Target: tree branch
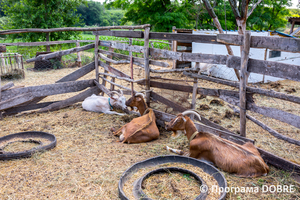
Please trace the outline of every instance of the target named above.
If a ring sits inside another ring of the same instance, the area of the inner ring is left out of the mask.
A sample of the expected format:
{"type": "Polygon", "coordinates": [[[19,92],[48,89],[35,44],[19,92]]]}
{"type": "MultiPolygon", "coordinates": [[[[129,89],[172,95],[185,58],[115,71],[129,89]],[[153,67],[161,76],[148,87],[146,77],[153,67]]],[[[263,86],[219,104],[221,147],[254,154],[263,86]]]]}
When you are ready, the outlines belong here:
{"type": "Polygon", "coordinates": [[[259,4],[260,4],[262,0],[258,0],[258,2],[252,6],[251,10],[248,12],[247,17],[247,18],[251,15],[254,10],[258,5],[259,4]]]}
{"type": "Polygon", "coordinates": [[[230,5],[232,9],[233,13],[235,17],[236,18],[240,18],[241,16],[237,7],[236,1],[234,0],[229,0],[230,5]]]}

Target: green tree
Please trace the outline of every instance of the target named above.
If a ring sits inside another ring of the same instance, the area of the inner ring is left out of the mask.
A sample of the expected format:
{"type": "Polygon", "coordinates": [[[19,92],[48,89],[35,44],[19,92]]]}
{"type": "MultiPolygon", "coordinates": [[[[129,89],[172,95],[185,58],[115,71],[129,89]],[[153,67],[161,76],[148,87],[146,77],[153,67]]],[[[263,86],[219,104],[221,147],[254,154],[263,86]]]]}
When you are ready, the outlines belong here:
{"type": "Polygon", "coordinates": [[[100,26],[104,20],[105,16],[104,18],[105,13],[104,10],[105,10],[103,5],[99,2],[88,1],[87,4],[88,5],[82,4],[77,8],[77,12],[76,13],[80,14],[80,17],[83,21],[85,25],[90,26],[96,25],[100,26]]]}
{"type": "Polygon", "coordinates": [[[83,4],[78,7],[76,13],[80,15],[80,17],[83,21],[84,24],[88,26],[105,26],[120,25],[121,23],[121,19],[122,19],[124,15],[124,11],[117,9],[113,9],[109,10],[105,9],[104,5],[103,5],[99,2],[88,1],[86,6],[83,4]]]}
{"type": "Polygon", "coordinates": [[[110,9],[112,10],[107,10],[106,13],[108,13],[107,18],[106,18],[109,24],[109,26],[118,26],[122,24],[122,19],[124,16],[125,11],[123,11],[119,9],[110,9]]]}
{"type": "MultiPolygon", "coordinates": [[[[34,28],[42,28],[46,29],[49,28],[72,27],[76,25],[80,24],[80,20],[79,16],[75,13],[77,7],[81,4],[86,2],[86,0],[19,0],[2,0],[2,7],[4,12],[10,19],[5,29],[11,29],[34,28]]],[[[58,32],[50,34],[50,40],[67,39],[71,39],[75,37],[80,33],[74,32],[68,31],[70,32],[58,32]]],[[[46,37],[46,33],[22,33],[22,38],[27,41],[45,41],[46,37]]],[[[16,37],[16,33],[12,35],[16,37]]]]}
{"type": "Polygon", "coordinates": [[[288,16],[293,17],[300,17],[300,9],[289,9],[290,13],[290,15],[288,16]]]}
{"type": "Polygon", "coordinates": [[[285,27],[287,23],[287,17],[290,16],[290,11],[286,8],[291,5],[291,0],[264,0],[263,2],[258,5],[254,11],[250,16],[247,21],[247,29],[258,30],[262,31],[263,30],[275,30],[279,28],[285,27]]]}
{"type": "Polygon", "coordinates": [[[188,15],[187,11],[189,8],[190,4],[181,3],[177,0],[172,1],[170,0],[116,0],[114,1],[110,1],[107,5],[112,7],[119,8],[126,10],[124,17],[122,20],[122,24],[125,24],[127,22],[132,22],[136,24],[152,24],[152,30],[157,31],[171,31],[173,26],[183,28],[189,25],[188,15]]]}

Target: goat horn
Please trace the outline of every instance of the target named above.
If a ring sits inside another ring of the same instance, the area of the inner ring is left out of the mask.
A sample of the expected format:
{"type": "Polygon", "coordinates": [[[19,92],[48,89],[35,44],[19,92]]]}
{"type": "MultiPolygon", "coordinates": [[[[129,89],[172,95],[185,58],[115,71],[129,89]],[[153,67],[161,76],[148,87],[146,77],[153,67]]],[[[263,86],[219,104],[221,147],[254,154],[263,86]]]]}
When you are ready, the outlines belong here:
{"type": "Polygon", "coordinates": [[[123,92],[120,88],[119,91],[119,92],[121,96],[123,96],[123,92]]]}
{"type": "Polygon", "coordinates": [[[118,92],[114,91],[110,91],[110,92],[107,93],[109,94],[114,93],[118,95],[120,98],[120,94],[118,92]]]}
{"type": "Polygon", "coordinates": [[[200,115],[197,111],[193,110],[187,110],[183,112],[182,115],[184,116],[188,114],[192,114],[196,115],[199,119],[200,121],[201,119],[200,115]]]}
{"type": "Polygon", "coordinates": [[[140,94],[144,99],[145,97],[146,96],[142,93],[136,93],[135,96],[139,96],[140,94]]]}

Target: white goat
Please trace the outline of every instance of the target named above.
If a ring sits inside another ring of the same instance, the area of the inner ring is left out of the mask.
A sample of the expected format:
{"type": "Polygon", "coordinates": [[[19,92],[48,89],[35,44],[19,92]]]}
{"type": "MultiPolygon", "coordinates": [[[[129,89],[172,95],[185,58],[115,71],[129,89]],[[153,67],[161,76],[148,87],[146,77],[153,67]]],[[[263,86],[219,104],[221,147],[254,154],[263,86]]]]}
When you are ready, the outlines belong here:
{"type": "Polygon", "coordinates": [[[102,112],[106,114],[111,114],[124,115],[126,114],[119,113],[115,111],[111,111],[113,108],[113,106],[119,106],[125,109],[127,109],[127,106],[125,105],[126,99],[123,95],[123,93],[120,89],[120,93],[119,93],[115,91],[109,92],[111,93],[115,93],[109,97],[98,96],[94,94],[92,96],[88,97],[82,102],[82,106],[84,110],[95,112],[102,112]]]}
{"type": "Polygon", "coordinates": [[[198,73],[201,74],[199,73],[204,72],[206,71],[209,77],[211,74],[212,68],[217,66],[216,64],[202,63],[198,63],[195,65],[197,66],[195,67],[200,69],[198,73]]]}

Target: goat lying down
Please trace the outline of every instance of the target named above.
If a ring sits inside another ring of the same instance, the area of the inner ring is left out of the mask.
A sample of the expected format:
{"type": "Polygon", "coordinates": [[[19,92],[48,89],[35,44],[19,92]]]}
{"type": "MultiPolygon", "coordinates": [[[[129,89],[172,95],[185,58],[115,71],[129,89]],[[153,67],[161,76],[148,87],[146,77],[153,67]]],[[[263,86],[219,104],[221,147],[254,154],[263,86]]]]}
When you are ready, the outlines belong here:
{"type": "Polygon", "coordinates": [[[242,145],[237,144],[209,133],[205,132],[198,132],[198,131],[193,122],[189,117],[184,115],[193,114],[201,119],[199,114],[192,110],[188,110],[176,116],[177,117],[166,124],[166,130],[173,131],[175,135],[177,130],[184,130],[188,140],[190,144],[189,153],[185,154],[183,151],[174,149],[167,147],[166,146],[167,150],[177,154],[188,156],[198,159],[206,161],[215,165],[225,171],[231,173],[235,173],[241,177],[256,177],[260,176],[265,175],[269,172],[269,168],[263,160],[258,151],[253,144],[249,142],[242,145]]]}
{"type": "Polygon", "coordinates": [[[120,93],[119,93],[115,91],[109,92],[112,93],[113,93],[111,97],[108,97],[98,96],[94,94],[92,96],[88,97],[82,102],[82,106],[84,110],[95,112],[102,112],[106,114],[111,114],[124,115],[126,114],[115,112],[117,111],[111,111],[113,108],[113,106],[117,106],[123,108],[123,109],[127,109],[127,106],[125,105],[126,99],[123,95],[122,91],[120,89],[120,93]]]}
{"type": "Polygon", "coordinates": [[[196,68],[200,68],[199,69],[198,75],[199,74],[202,72],[207,72],[207,75],[210,76],[212,71],[212,67],[213,68],[218,66],[216,64],[202,63],[197,63],[196,68]]]}
{"type": "Polygon", "coordinates": [[[135,143],[142,143],[151,141],[157,139],[159,136],[159,131],[156,124],[156,120],[155,116],[154,111],[147,106],[144,100],[144,95],[141,93],[137,93],[132,97],[126,101],[126,105],[132,107],[130,108],[137,107],[141,115],[140,117],[135,118],[130,122],[121,127],[120,129],[115,132],[114,131],[114,135],[119,136],[120,140],[120,142],[135,143]]]}

